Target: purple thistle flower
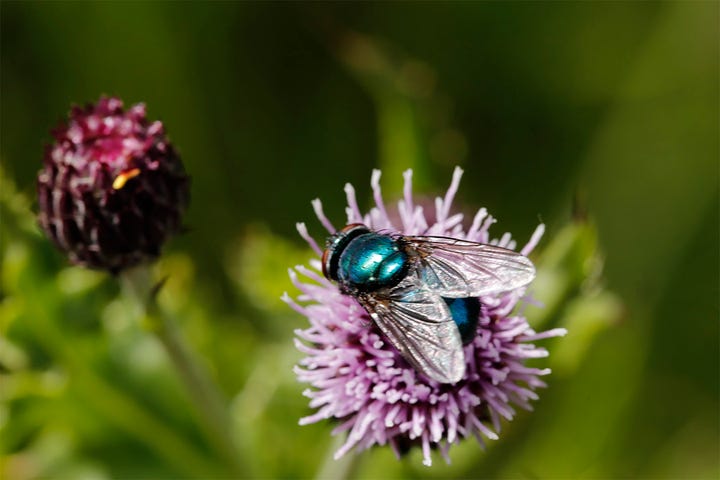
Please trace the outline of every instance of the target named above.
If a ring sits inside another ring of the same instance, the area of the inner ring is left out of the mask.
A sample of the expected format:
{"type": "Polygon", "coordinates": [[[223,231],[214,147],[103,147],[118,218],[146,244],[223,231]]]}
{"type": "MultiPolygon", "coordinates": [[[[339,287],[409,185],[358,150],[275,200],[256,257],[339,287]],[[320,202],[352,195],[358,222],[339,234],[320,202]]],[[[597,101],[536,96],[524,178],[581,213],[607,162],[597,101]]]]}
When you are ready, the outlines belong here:
{"type": "MultiPolygon", "coordinates": [[[[296,347],[307,356],[294,368],[298,379],[312,386],[305,392],[315,413],[300,420],[302,425],[335,418],[339,423],[332,434],[347,433],[347,439],[334,456],[339,458],[352,449],[360,451],[376,445],[390,445],[398,457],[414,446],[421,446],[425,465],[431,465],[431,449],[438,449],[449,464],[449,446],[472,434],[484,446],[483,437],[497,440],[502,418],[513,420],[516,406],[531,411],[530,401],[538,398],[535,389],[547,386],[539,377],[550,374],[550,370],[525,366],[526,359],[547,357],[548,351],[529,342],[564,335],[565,329],[555,329],[539,333],[532,330],[524,317],[514,312],[516,305],[524,299],[524,288],[481,298],[481,310],[476,337],[464,349],[466,368],[465,376],[456,384],[441,384],[418,373],[389,343],[361,305],[352,297],[341,294],[337,285],[323,277],[320,259],[323,251],[300,222],[297,229],[319,257],[310,260],[310,267],[298,266],[289,272],[292,281],[302,293],[295,300],[285,293],[283,300],[310,321],[310,328],[296,331],[296,347]]],[[[495,221],[484,208],[479,210],[466,231],[461,213],[451,213],[451,205],[463,172],[456,167],[448,193],[442,198],[436,198],[434,212],[427,216],[422,206],[415,203],[412,196],[412,171],[405,171],[404,197],[397,203],[397,210],[385,206],[379,185],[380,171],[374,170],[371,181],[375,205],[365,216],[360,212],[353,187],[346,183],[347,207],[347,224],[363,223],[373,230],[383,230],[404,235],[431,235],[452,237],[514,249],[517,245],[508,232],[498,239],[490,239],[488,229],[495,221]]],[[[320,200],[311,202],[321,223],[332,234],[337,230],[324,214],[320,200]]],[[[519,251],[527,256],[540,240],[545,226],[539,225],[528,243],[519,251]]]]}
{"type": "Polygon", "coordinates": [[[73,108],[68,122],[60,124],[53,132],[55,143],[46,148],[43,168],[38,174],[39,223],[46,234],[69,258],[72,263],[115,272],[156,257],[167,237],[181,229],[181,218],[189,200],[189,181],[179,156],[167,139],[161,121],[147,122],[144,104],[135,105],[125,111],[121,99],[103,97],[95,104],[73,108]]]}

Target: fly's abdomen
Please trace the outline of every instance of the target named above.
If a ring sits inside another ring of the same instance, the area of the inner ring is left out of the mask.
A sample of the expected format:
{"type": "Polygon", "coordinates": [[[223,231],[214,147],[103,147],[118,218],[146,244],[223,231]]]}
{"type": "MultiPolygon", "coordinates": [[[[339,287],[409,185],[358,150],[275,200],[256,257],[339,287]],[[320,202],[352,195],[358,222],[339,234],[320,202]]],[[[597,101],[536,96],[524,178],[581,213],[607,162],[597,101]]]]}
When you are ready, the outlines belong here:
{"type": "Polygon", "coordinates": [[[472,297],[468,298],[442,298],[448,306],[452,317],[457,326],[460,333],[463,344],[467,345],[475,338],[480,312],[480,303],[478,297],[472,297]]]}
{"type": "Polygon", "coordinates": [[[370,232],[354,238],[345,248],[340,257],[338,269],[338,275],[341,282],[354,287],[362,291],[370,291],[396,285],[403,279],[407,272],[409,264],[407,254],[399,248],[398,243],[391,237],[370,232]]]}

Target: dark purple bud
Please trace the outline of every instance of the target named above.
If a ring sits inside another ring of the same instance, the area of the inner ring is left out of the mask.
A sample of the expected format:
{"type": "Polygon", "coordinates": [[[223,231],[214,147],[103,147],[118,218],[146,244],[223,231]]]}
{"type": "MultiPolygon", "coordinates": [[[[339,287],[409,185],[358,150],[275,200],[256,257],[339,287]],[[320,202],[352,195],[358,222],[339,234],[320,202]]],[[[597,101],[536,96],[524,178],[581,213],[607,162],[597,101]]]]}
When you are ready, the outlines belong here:
{"type": "Polygon", "coordinates": [[[46,148],[43,168],[38,175],[39,223],[47,235],[69,258],[72,263],[116,273],[126,268],[157,257],[165,240],[181,229],[181,217],[189,202],[189,181],[179,156],[167,139],[161,122],[147,122],[144,104],[136,104],[126,111],[120,99],[103,97],[95,104],[88,104],[85,108],[73,107],[68,121],[61,124],[52,132],[56,142],[46,148]]]}

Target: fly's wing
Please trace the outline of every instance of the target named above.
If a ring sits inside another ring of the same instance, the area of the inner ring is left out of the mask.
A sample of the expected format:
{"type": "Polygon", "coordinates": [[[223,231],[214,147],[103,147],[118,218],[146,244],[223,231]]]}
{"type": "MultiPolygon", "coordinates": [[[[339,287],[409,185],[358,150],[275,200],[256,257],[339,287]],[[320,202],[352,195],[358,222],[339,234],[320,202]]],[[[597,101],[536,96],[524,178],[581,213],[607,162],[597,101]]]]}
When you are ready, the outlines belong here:
{"type": "Polygon", "coordinates": [[[428,377],[441,383],[455,383],[461,379],[465,372],[465,362],[460,334],[447,306],[441,297],[418,285],[414,279],[407,278],[396,287],[385,293],[360,294],[357,299],[370,315],[389,341],[414,368],[428,377]]]}
{"type": "Polygon", "coordinates": [[[415,253],[418,259],[417,274],[421,282],[438,295],[451,298],[475,297],[512,290],[526,285],[532,281],[535,276],[535,269],[531,261],[520,253],[504,248],[457,239],[442,237],[403,237],[405,241],[415,253]]]}

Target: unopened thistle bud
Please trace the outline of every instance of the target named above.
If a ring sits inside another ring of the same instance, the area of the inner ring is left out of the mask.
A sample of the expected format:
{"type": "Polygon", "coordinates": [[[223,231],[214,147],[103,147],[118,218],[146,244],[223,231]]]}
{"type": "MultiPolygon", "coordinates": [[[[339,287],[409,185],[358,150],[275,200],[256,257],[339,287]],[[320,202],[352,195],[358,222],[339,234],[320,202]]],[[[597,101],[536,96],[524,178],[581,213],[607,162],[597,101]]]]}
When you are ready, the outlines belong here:
{"type": "Polygon", "coordinates": [[[157,257],[164,242],[181,228],[181,218],[189,199],[189,181],[179,156],[167,139],[161,121],[147,122],[144,104],[134,105],[126,111],[120,99],[103,97],[95,104],[88,104],[85,108],[73,107],[68,122],[63,122],[52,132],[56,142],[46,148],[43,168],[38,174],[39,223],[47,235],[69,258],[72,263],[116,273],[128,267],[157,257]]]}

